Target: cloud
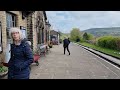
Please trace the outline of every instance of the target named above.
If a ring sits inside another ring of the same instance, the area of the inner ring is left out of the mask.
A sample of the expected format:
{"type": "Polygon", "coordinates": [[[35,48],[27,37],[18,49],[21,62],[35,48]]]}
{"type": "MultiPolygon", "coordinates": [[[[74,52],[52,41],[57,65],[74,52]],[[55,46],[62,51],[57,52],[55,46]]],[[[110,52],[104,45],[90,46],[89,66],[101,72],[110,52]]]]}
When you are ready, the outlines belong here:
{"type": "Polygon", "coordinates": [[[53,29],[59,30],[65,33],[65,32],[68,33],[72,30],[71,29],[75,27],[80,29],[81,31],[86,29],[93,28],[109,27],[116,27],[114,26],[119,27],[120,25],[120,11],[46,11],[48,19],[53,27],[53,29]]]}

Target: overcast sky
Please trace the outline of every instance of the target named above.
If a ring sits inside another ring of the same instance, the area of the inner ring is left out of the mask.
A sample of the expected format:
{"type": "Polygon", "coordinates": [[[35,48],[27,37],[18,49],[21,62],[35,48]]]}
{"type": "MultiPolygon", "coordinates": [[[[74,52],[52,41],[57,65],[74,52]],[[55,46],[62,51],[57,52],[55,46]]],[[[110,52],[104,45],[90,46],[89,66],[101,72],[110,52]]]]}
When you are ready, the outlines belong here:
{"type": "Polygon", "coordinates": [[[58,30],[64,33],[69,33],[72,29],[73,28],[78,28],[82,31],[86,29],[93,28],[111,27],[120,27],[120,11],[46,11],[47,17],[49,21],[52,26],[52,28],[56,30],[57,32],[58,30]]]}

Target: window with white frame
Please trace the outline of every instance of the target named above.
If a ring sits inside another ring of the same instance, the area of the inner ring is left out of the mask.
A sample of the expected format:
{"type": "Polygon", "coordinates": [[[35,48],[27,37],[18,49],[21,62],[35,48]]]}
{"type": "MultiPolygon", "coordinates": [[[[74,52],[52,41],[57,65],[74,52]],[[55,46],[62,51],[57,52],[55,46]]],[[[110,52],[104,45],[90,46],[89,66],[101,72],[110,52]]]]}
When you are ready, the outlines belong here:
{"type": "Polygon", "coordinates": [[[6,23],[7,29],[6,27],[7,31],[7,38],[9,38],[9,29],[12,27],[16,27],[16,15],[8,12],[6,12],[6,23]]]}

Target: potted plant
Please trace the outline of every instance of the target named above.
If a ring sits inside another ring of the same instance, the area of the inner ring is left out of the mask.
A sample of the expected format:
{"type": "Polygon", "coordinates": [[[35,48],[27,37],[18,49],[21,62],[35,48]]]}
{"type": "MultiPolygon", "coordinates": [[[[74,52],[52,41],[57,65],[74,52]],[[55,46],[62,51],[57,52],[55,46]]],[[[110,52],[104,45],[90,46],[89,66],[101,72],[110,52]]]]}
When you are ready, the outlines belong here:
{"type": "Polygon", "coordinates": [[[34,52],[33,50],[34,63],[35,62],[38,67],[39,64],[38,60],[40,59],[40,52],[37,48],[34,52]]]}
{"type": "Polygon", "coordinates": [[[4,66],[4,65],[1,61],[0,66],[0,78],[1,78],[6,75],[7,75],[8,71],[8,67],[4,66]]]}
{"type": "Polygon", "coordinates": [[[51,48],[52,48],[53,44],[51,40],[50,43],[47,45],[51,48]]]}

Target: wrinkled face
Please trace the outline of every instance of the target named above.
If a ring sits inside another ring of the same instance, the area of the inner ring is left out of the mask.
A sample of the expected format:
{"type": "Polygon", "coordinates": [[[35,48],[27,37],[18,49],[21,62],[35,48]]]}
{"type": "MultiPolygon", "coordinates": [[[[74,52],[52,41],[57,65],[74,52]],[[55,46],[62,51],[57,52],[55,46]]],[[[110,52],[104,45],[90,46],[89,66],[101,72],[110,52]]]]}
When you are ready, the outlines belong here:
{"type": "Polygon", "coordinates": [[[15,32],[11,33],[11,34],[13,38],[13,40],[18,41],[20,39],[20,35],[19,32],[15,32]]]}

